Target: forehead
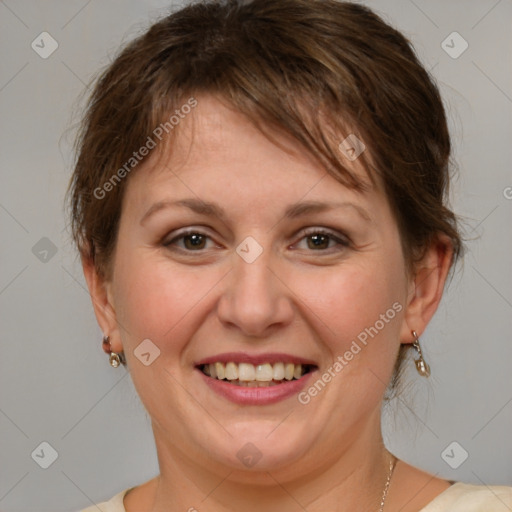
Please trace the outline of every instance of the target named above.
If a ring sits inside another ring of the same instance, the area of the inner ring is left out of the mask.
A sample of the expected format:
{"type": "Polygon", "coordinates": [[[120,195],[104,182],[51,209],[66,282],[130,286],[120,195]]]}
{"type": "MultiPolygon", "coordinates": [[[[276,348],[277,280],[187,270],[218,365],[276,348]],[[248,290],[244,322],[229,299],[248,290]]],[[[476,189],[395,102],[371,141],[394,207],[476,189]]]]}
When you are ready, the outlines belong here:
{"type": "MultiPolygon", "coordinates": [[[[357,197],[364,195],[343,185],[327,172],[324,166],[292,136],[284,131],[268,125],[257,126],[244,115],[212,96],[202,96],[197,98],[197,106],[188,115],[183,116],[165,144],[159,145],[149,158],[129,180],[128,189],[131,199],[143,203],[167,192],[181,191],[204,198],[221,189],[229,202],[235,202],[243,198],[265,205],[265,197],[273,200],[286,199],[334,199],[340,195],[357,197]]],[[[347,159],[346,168],[368,186],[370,195],[379,194],[380,190],[371,183],[362,161],[355,158],[352,162],[347,159]]]]}
{"type": "Polygon", "coordinates": [[[261,160],[266,163],[273,159],[277,161],[287,159],[304,162],[309,161],[312,167],[318,167],[318,165],[307,151],[292,136],[281,129],[262,123],[257,127],[254,122],[221,99],[211,95],[200,96],[196,109],[184,118],[169,137],[167,145],[160,147],[159,157],[163,157],[159,164],[153,166],[154,170],[162,169],[162,163],[172,162],[173,169],[177,171],[186,164],[191,167],[199,161],[203,162],[220,158],[228,162],[239,161],[249,165],[261,160]]]}

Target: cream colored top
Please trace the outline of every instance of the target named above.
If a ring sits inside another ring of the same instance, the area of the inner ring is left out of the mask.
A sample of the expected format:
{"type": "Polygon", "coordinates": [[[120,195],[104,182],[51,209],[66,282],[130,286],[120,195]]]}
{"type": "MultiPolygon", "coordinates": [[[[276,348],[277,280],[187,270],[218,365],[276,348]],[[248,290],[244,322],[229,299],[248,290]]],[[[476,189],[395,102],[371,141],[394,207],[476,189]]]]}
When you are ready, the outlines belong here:
{"type": "MultiPolygon", "coordinates": [[[[510,512],[512,509],[512,487],[504,486],[484,486],[467,484],[460,482],[454,484],[439,495],[432,502],[418,512],[510,512]]],[[[123,504],[123,500],[125,495],[129,489],[125,490],[117,494],[108,501],[94,505],[83,510],[80,512],[126,512],[123,504]]]]}

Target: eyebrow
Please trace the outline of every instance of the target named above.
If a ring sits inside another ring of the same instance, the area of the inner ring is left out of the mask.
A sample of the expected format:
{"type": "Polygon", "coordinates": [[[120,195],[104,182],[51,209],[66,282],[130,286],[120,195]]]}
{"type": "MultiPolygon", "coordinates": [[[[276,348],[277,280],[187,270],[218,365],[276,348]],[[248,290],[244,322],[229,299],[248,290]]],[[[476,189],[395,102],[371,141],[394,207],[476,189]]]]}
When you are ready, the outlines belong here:
{"type": "MultiPolygon", "coordinates": [[[[158,201],[151,206],[142,217],[140,223],[141,225],[151,216],[164,209],[177,207],[186,208],[200,215],[216,217],[227,224],[228,217],[224,209],[215,203],[193,198],[188,198],[174,201],[168,200],[158,201]]],[[[348,202],[337,203],[333,202],[307,201],[292,204],[287,208],[284,214],[284,218],[293,219],[310,214],[318,213],[343,208],[349,208],[353,209],[366,221],[371,222],[371,218],[365,209],[356,203],[348,202]]]]}

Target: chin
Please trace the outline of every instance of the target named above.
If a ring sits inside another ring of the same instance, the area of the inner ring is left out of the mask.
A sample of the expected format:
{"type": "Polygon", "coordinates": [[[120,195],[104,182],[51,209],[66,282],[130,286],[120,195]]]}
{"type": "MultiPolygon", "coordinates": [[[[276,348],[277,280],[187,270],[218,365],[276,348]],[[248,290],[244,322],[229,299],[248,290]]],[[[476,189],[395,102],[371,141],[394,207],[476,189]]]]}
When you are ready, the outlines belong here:
{"type": "MultiPolygon", "coordinates": [[[[290,425],[291,428],[282,428],[278,421],[271,422],[267,421],[261,422],[256,421],[252,422],[246,422],[242,425],[238,424],[238,432],[231,437],[225,437],[216,444],[214,449],[209,448],[210,456],[239,474],[238,478],[244,480],[248,474],[253,480],[257,473],[273,472],[284,470],[302,462],[306,453],[312,448],[313,439],[310,439],[311,432],[304,433],[294,425],[290,425]]],[[[263,478],[262,483],[268,481],[268,476],[263,478]]]]}

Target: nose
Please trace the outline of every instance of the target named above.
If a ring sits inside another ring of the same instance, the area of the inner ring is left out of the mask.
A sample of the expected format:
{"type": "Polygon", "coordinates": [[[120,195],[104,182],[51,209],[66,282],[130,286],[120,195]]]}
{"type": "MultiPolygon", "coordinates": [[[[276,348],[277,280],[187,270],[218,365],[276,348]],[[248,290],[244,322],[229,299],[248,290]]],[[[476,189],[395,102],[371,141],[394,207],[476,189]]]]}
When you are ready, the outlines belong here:
{"type": "Polygon", "coordinates": [[[293,318],[294,310],[292,302],[293,292],[288,288],[284,274],[280,275],[278,270],[280,266],[275,264],[275,257],[270,250],[264,250],[256,260],[250,263],[246,261],[235,252],[233,254],[233,266],[227,277],[222,295],[219,300],[217,312],[220,320],[227,328],[238,329],[243,336],[260,338],[267,337],[276,330],[290,324],[293,318]]]}

